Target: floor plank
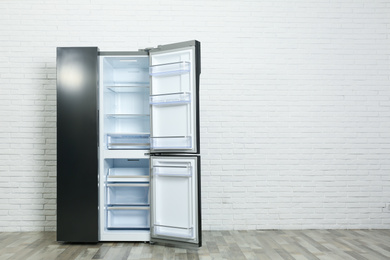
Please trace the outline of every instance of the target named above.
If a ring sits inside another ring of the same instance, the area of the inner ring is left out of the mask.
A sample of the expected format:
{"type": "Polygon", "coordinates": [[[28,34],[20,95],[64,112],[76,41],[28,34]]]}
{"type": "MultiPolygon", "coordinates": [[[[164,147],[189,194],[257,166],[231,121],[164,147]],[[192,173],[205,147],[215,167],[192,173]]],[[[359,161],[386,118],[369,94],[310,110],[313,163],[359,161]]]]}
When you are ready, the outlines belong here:
{"type": "Polygon", "coordinates": [[[116,259],[120,260],[141,259],[150,259],[157,260],[172,259],[185,260],[232,259],[236,260],[245,259],[296,260],[300,259],[341,260],[355,259],[360,260],[375,260],[390,259],[390,230],[262,230],[256,231],[203,231],[203,247],[196,249],[177,248],[164,246],[157,244],[151,245],[147,243],[117,243],[109,242],[93,244],[78,244],[56,243],[55,238],[55,232],[30,232],[0,233],[0,260],[36,260],[47,259],[68,260],[72,259],[79,260],[97,260],[116,259]]]}

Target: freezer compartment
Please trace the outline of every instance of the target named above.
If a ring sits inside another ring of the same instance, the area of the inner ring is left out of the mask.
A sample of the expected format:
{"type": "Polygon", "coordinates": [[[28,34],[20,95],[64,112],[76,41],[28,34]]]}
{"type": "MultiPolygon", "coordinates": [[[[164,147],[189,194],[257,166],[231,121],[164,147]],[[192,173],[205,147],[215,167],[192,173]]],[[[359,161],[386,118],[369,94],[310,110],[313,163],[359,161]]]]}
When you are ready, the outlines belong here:
{"type": "Polygon", "coordinates": [[[150,206],[130,206],[128,207],[107,207],[107,222],[106,226],[108,230],[150,230],[150,206]]]}
{"type": "Polygon", "coordinates": [[[149,205],[149,183],[106,183],[107,193],[107,206],[118,206],[123,205],[121,206],[132,205],[149,205]]]}
{"type": "Polygon", "coordinates": [[[190,136],[163,136],[159,137],[151,137],[150,140],[151,140],[150,147],[153,149],[191,149],[192,147],[192,137],[190,136]]]}
{"type": "Polygon", "coordinates": [[[107,134],[107,148],[110,149],[121,149],[125,150],[140,149],[149,149],[150,145],[150,135],[148,134],[107,134]]]}
{"type": "Polygon", "coordinates": [[[149,74],[152,76],[165,76],[178,75],[188,73],[190,72],[190,62],[184,61],[179,61],[181,62],[177,62],[162,64],[151,66],[149,69],[149,74]]]}
{"type": "Polygon", "coordinates": [[[175,105],[188,104],[191,102],[191,98],[190,93],[184,92],[181,92],[177,93],[172,93],[166,94],[154,95],[150,96],[150,102],[148,102],[152,105],[175,105]]]}
{"type": "Polygon", "coordinates": [[[107,182],[149,182],[150,179],[149,174],[149,159],[106,159],[105,161],[107,169],[107,182]]]}

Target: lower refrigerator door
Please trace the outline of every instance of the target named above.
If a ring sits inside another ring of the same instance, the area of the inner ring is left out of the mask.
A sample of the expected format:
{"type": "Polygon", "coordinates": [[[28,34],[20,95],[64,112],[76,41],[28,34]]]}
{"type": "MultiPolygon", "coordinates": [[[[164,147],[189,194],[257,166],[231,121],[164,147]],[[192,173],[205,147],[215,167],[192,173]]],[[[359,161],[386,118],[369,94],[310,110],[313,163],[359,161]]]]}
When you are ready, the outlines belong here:
{"type": "Polygon", "coordinates": [[[200,222],[199,180],[200,162],[199,157],[195,156],[184,156],[180,157],[172,156],[151,156],[151,242],[162,242],[175,245],[186,244],[200,246],[201,237],[200,222]]]}

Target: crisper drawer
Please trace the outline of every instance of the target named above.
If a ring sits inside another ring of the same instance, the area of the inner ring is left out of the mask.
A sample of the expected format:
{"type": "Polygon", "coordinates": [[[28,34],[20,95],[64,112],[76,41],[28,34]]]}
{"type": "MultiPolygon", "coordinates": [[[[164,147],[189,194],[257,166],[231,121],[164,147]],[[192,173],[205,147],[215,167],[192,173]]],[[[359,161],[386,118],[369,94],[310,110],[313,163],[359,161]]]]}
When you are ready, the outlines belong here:
{"type": "Polygon", "coordinates": [[[149,205],[149,183],[109,183],[106,185],[107,189],[107,205],[149,205]]]}
{"type": "Polygon", "coordinates": [[[112,230],[146,230],[150,229],[150,209],[148,206],[140,207],[107,207],[107,229],[112,230]]]}
{"type": "Polygon", "coordinates": [[[148,134],[107,134],[107,148],[113,150],[117,149],[130,150],[149,149],[150,145],[150,138],[149,140],[150,135],[148,134]]]}

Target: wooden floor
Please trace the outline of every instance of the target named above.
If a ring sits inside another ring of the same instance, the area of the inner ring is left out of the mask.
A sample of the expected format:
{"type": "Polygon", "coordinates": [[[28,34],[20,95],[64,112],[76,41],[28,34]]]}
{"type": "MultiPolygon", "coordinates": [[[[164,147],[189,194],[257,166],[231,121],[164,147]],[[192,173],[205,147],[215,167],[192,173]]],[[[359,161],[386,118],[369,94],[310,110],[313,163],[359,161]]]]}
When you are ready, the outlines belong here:
{"type": "Polygon", "coordinates": [[[63,244],[55,242],[55,232],[0,233],[0,259],[21,260],[87,259],[107,259],[114,260],[137,259],[258,259],[269,259],[273,260],[284,259],[329,259],[334,260],[341,259],[345,260],[350,259],[390,259],[390,230],[305,230],[301,231],[203,231],[203,247],[197,250],[168,247],[157,245],[151,245],[147,243],[121,243],[75,244],[63,244]]]}

